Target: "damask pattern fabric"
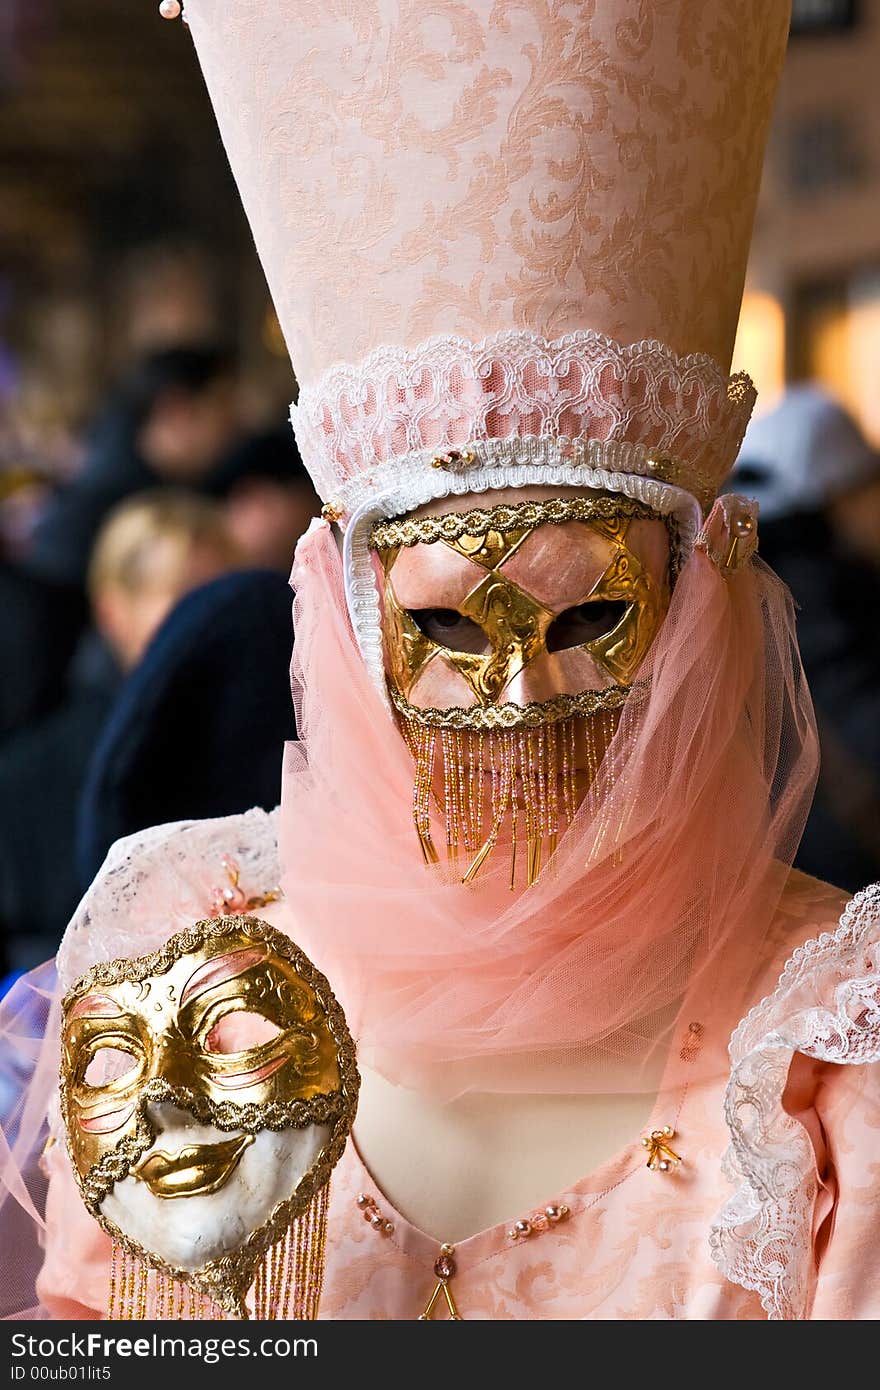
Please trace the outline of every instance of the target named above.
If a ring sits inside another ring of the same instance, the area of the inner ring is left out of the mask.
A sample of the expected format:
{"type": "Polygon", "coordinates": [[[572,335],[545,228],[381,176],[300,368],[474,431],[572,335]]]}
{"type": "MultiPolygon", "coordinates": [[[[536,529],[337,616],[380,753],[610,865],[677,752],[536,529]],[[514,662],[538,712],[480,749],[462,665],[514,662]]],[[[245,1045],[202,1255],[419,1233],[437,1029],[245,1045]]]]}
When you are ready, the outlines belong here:
{"type": "Polygon", "coordinates": [[[708,352],[725,369],[730,358],[772,98],[785,45],[789,6],[781,0],[639,0],[624,7],[579,0],[328,0],[267,6],[263,0],[187,0],[186,15],[295,369],[304,385],[337,360],[357,362],[381,344],[409,347],[436,333],[455,333],[475,340],[502,329],[527,329],[552,338],[587,327],[627,344],[657,337],[678,353],[708,352]]]}

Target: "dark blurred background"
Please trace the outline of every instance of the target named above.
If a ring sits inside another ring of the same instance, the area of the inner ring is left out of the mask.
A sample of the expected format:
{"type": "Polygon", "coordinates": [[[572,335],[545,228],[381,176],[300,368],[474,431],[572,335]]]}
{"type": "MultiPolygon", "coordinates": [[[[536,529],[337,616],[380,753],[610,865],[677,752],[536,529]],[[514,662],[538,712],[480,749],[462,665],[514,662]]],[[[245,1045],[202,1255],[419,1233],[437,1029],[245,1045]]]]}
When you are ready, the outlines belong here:
{"type": "Polygon", "coordinates": [[[286,419],[295,384],[186,30],[161,20],[151,0],[0,0],[0,618],[4,667],[0,691],[0,977],[51,955],[78,899],[114,839],[161,820],[228,813],[278,803],[282,742],[295,734],[288,677],[292,632],[287,580],[295,542],[318,507],[286,419]]]}
{"type": "MultiPolygon", "coordinates": [[[[161,21],[152,0],[0,0],[0,617],[4,670],[0,690],[0,977],[51,955],[75,903],[114,839],[160,820],[229,813],[278,800],[282,741],[294,735],[287,676],[292,634],[287,577],[295,541],[318,506],[285,419],[296,386],[184,25],[161,21]]],[[[880,0],[796,0],[789,54],[768,154],[734,364],[756,378],[761,403],[732,484],[762,501],[761,551],[791,586],[800,609],[798,629],[822,731],[824,765],[817,804],[798,863],[807,871],[853,889],[880,876],[880,662],[877,626],[880,540],[880,0]]]]}

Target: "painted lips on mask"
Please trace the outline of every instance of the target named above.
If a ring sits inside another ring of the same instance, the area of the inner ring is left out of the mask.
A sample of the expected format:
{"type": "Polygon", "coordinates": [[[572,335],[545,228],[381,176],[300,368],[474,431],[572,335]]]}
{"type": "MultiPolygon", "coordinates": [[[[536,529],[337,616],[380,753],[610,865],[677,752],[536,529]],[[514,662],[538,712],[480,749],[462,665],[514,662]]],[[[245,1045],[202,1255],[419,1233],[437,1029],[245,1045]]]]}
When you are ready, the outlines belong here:
{"type": "Polygon", "coordinates": [[[216,1191],[222,1187],[234,1173],[246,1148],[254,1142],[254,1135],[242,1134],[222,1143],[185,1146],[174,1154],[160,1149],[153,1150],[132,1169],[133,1176],[145,1182],[155,1196],[168,1199],[201,1195],[216,1191]]]}

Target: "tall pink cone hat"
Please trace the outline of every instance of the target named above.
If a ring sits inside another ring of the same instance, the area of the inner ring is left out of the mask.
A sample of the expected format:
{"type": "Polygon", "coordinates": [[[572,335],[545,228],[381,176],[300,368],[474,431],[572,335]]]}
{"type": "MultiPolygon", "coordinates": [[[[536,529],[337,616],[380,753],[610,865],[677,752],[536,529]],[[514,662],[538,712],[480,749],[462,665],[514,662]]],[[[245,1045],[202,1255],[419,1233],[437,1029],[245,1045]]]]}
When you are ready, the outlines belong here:
{"type": "Polygon", "coordinates": [[[700,1017],[741,1003],[786,881],[816,773],[813,722],[782,587],[754,560],[756,510],[741,498],[712,503],[739,450],[755,395],[747,376],[728,376],[764,147],[790,16],[785,0],[674,0],[634,6],[624,0],[452,0],[310,5],[301,0],[188,1],[186,16],[299,383],[292,424],[325,511],[297,552],[294,678],[303,740],[288,751],[280,850],[294,932],[336,983],[355,1028],[361,1058],[395,1080],[452,1094],[469,1089],[628,1089],[667,1051],[681,1008],[703,994],[700,1017]],[[572,677],[573,659],[545,639],[564,565],[545,534],[593,547],[588,591],[615,600],[606,557],[640,575],[652,568],[644,537],[661,523],[670,574],[668,608],[633,679],[572,677]],[[443,560],[443,608],[470,612],[478,580],[504,590],[478,617],[507,655],[464,657],[412,625],[438,602],[400,600],[390,631],[389,566],[424,595],[443,560]],[[592,771],[562,808],[577,737],[555,720],[584,712],[592,771]],[[468,528],[501,527],[504,566],[476,553],[468,528]],[[512,828],[471,785],[481,778],[520,820],[512,828]],[[494,846],[517,832],[527,872],[494,846]],[[442,797],[452,874],[432,862],[444,837],[442,797]],[[394,643],[410,684],[394,689],[394,643]],[[512,637],[509,605],[529,610],[512,637]]]}

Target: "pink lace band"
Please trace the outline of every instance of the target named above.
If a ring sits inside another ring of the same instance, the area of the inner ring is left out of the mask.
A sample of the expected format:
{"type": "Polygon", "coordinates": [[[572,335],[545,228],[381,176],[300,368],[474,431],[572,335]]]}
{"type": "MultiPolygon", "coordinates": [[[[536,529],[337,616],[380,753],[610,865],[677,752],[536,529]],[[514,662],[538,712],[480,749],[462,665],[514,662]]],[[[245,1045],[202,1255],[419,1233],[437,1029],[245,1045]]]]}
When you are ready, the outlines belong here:
{"type": "Polygon", "coordinates": [[[356,367],[336,365],[303,390],[291,416],[301,451],[321,498],[342,514],[353,512],[373,497],[400,493],[408,476],[431,466],[432,456],[451,449],[489,445],[493,463],[504,463],[503,441],[520,440],[552,445],[553,460],[560,449],[589,454],[588,445],[621,446],[618,470],[651,476],[692,493],[706,511],[735,459],[756,397],[753,385],[745,374],[728,379],[714,360],[702,354],[680,357],[656,341],[625,347],[588,330],[550,341],[526,331],[507,331],[476,344],[458,336],[433,337],[413,350],[381,347],[356,367]]]}

